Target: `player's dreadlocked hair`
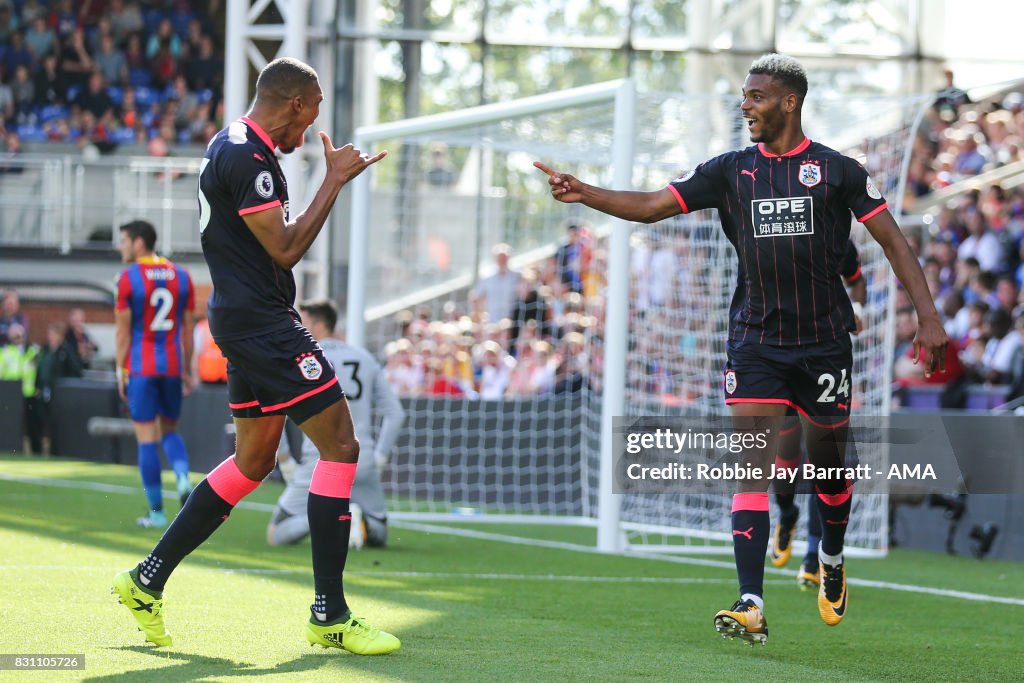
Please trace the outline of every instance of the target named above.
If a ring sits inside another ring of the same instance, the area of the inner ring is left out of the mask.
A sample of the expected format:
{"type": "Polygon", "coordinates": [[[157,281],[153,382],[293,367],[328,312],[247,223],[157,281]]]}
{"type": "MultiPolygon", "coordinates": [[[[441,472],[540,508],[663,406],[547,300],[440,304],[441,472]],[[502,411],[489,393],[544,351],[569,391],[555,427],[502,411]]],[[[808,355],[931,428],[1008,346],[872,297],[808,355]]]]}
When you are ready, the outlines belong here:
{"type": "Polygon", "coordinates": [[[318,81],[317,73],[312,67],[297,59],[285,57],[276,59],[267,64],[259,74],[256,86],[257,95],[258,99],[284,101],[307,93],[310,86],[318,81]]]}
{"type": "Polygon", "coordinates": [[[769,75],[778,80],[797,95],[802,104],[808,90],[807,74],[802,65],[795,59],[787,55],[772,53],[763,55],[752,63],[748,73],[753,74],[769,75]]]}

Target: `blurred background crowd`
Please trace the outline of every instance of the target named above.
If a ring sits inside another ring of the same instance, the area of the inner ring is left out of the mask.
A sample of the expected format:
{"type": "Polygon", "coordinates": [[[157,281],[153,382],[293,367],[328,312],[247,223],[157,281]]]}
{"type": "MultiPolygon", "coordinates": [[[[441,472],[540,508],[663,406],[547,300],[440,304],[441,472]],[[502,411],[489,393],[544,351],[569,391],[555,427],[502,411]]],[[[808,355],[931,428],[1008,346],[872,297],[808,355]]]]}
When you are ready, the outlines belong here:
{"type": "MultiPolygon", "coordinates": [[[[910,161],[903,210],[909,214],[950,187],[967,182],[972,188],[925,215],[924,224],[903,226],[917,253],[953,343],[944,371],[925,379],[922,366],[913,363],[911,346],[916,325],[913,308],[903,289],[897,290],[893,378],[896,388],[925,384],[946,386],[945,407],[964,407],[963,387],[971,383],[1004,386],[1006,400],[1024,395],[1024,185],[1007,186],[986,178],[991,172],[1024,161],[1024,94],[1012,91],[976,104],[954,86],[952,73],[946,73],[948,81],[919,130],[910,161]]],[[[389,375],[402,395],[459,395],[474,398],[515,398],[577,391],[585,385],[600,390],[604,309],[604,279],[607,269],[606,240],[596,238],[584,224],[569,222],[564,240],[554,255],[518,271],[509,267],[510,250],[505,244],[494,247],[495,272],[479,281],[466,303],[448,302],[438,318],[427,308],[399,313],[399,338],[383,347],[389,375]]],[[[683,232],[668,238],[653,231],[635,233],[631,246],[631,301],[635,324],[641,319],[652,333],[639,336],[630,354],[630,378],[645,378],[627,390],[652,396],[666,404],[681,404],[717,395],[713,380],[719,374],[706,363],[715,336],[699,318],[715,288],[728,287],[700,268],[701,258],[683,232]],[[680,320],[689,320],[695,329],[678,329],[680,320]],[[687,316],[673,315],[680,306],[688,308],[687,316]]]]}
{"type": "Polygon", "coordinates": [[[94,145],[103,153],[123,144],[147,144],[152,155],[163,156],[173,144],[204,143],[218,130],[223,83],[223,42],[211,17],[220,10],[220,1],[192,2],[185,0],[0,0],[0,119],[9,153],[22,142],[68,142],[94,145]]]}
{"type": "MultiPolygon", "coordinates": [[[[22,141],[91,144],[102,152],[123,144],[144,144],[152,155],[163,156],[180,144],[205,144],[222,123],[223,41],[212,18],[222,12],[220,0],[0,0],[0,119],[9,155],[18,152],[22,141]]],[[[1006,386],[1009,398],[1024,393],[1024,295],[1024,187],[988,179],[992,171],[1024,161],[1024,95],[1015,91],[972,103],[949,74],[913,145],[903,209],[911,214],[950,187],[978,180],[971,191],[929,209],[925,224],[903,226],[918,254],[952,340],[946,371],[926,380],[909,358],[915,315],[904,293],[898,292],[894,377],[896,385],[985,383],[1006,386]]],[[[383,357],[390,380],[402,396],[454,395],[482,399],[517,398],[600,389],[607,245],[581,221],[570,221],[554,255],[513,268],[511,249],[502,243],[493,247],[493,266],[468,295],[437,307],[402,311],[394,322],[396,338],[374,350],[383,357]]],[[[703,329],[678,329],[679,320],[698,320],[712,290],[731,287],[699,269],[700,256],[682,233],[668,240],[653,232],[635,233],[631,256],[633,312],[652,330],[637,342],[648,346],[630,354],[630,376],[644,378],[629,389],[669,403],[684,403],[717,394],[708,347],[718,335],[703,329]],[[687,306],[688,316],[674,316],[671,309],[687,306]]],[[[0,346],[26,344],[10,331],[20,325],[5,308],[0,324],[0,346]]],[[[445,186],[457,182],[458,169],[446,169],[445,186]]],[[[53,330],[56,339],[72,327],[53,330]]]]}

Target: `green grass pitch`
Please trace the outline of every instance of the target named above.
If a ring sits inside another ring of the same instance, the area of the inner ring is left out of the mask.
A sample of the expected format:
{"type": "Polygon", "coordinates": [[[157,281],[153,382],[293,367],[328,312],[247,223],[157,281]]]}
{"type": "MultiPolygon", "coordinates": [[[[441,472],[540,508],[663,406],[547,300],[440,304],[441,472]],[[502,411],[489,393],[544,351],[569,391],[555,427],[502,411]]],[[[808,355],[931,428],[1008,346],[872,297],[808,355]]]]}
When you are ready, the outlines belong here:
{"type": "MultiPolygon", "coordinates": [[[[884,560],[850,560],[850,577],[940,591],[934,595],[889,587],[852,585],[848,618],[834,629],[820,623],[813,594],[799,592],[790,575],[767,574],[766,596],[770,644],[754,648],[718,637],[711,622],[716,610],[730,606],[736,595],[734,569],[706,566],[532,546],[392,527],[392,548],[350,553],[346,578],[348,598],[355,611],[402,638],[403,649],[387,657],[367,658],[307,646],[302,629],[312,595],[308,543],[289,548],[269,548],[264,541],[267,512],[240,508],[212,539],[184,562],[167,586],[166,615],[175,646],[158,650],[145,644],[129,615],[108,592],[111,576],[141,560],[159,534],[134,526],[145,505],[135,468],[58,459],[0,458],[0,654],[86,654],[85,671],[47,672],[0,671],[0,681],[43,680],[135,681],[340,680],[375,681],[575,681],[786,680],[809,681],[926,680],[1019,680],[1024,670],[1024,565],[897,550],[884,560]],[[952,596],[951,590],[992,596],[981,601],[952,596]]],[[[563,529],[481,525],[460,525],[491,532],[559,539],[563,529]]],[[[269,482],[249,499],[270,504],[281,489],[269,482]]],[[[565,529],[565,541],[579,542],[581,529],[565,529]]]]}

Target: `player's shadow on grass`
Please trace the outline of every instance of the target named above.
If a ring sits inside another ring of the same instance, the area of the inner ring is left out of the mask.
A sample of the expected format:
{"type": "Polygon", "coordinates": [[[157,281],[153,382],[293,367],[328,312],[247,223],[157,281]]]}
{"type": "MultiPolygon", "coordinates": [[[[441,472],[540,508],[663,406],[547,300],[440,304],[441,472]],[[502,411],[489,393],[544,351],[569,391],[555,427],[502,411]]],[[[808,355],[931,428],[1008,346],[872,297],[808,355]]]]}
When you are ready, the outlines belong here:
{"type": "MultiPolygon", "coordinates": [[[[117,674],[89,677],[81,680],[93,683],[123,683],[142,680],[158,680],[162,683],[183,683],[229,677],[259,678],[265,676],[312,671],[316,671],[342,661],[346,664],[361,664],[365,658],[340,652],[321,653],[319,649],[301,654],[292,660],[281,662],[270,667],[264,667],[220,657],[214,657],[148,646],[127,646],[110,650],[150,655],[157,661],[152,668],[146,667],[117,674]],[[179,662],[166,667],[167,661],[179,662]]],[[[368,658],[378,661],[382,658],[368,658]]]]}

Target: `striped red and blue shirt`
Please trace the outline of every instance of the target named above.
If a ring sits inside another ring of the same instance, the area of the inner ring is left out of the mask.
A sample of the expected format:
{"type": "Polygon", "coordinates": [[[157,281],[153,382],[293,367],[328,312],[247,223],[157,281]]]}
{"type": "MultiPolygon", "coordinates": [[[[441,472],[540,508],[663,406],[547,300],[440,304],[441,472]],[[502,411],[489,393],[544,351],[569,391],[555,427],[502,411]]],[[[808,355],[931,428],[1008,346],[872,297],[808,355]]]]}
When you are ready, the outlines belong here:
{"type": "Polygon", "coordinates": [[[131,344],[125,368],[130,376],[155,377],[164,376],[177,377],[182,373],[181,331],[184,315],[194,310],[194,290],[190,276],[183,268],[162,257],[147,257],[134,262],[119,275],[117,286],[117,310],[131,310],[131,344]]]}

